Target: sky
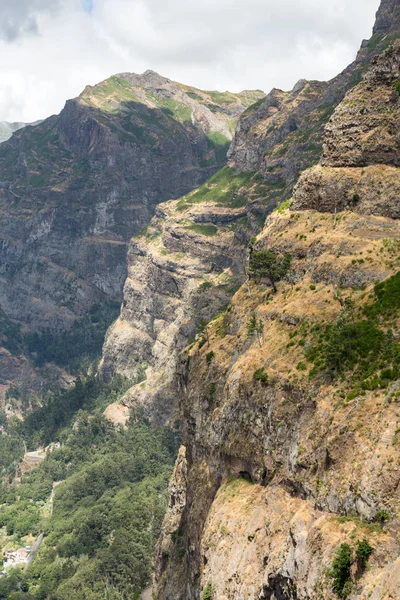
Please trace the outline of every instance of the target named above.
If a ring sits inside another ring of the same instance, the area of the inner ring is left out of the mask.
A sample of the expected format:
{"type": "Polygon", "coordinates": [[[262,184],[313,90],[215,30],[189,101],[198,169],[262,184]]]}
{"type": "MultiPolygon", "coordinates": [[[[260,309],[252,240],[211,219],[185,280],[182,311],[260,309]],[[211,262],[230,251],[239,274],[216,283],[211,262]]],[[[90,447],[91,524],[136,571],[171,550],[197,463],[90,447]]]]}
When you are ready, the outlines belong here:
{"type": "Polygon", "coordinates": [[[201,88],[237,91],[245,89],[261,89],[267,92],[274,87],[290,90],[299,79],[329,79],[345,68],[354,58],[362,40],[370,37],[379,0],[331,0],[327,3],[320,0],[0,0],[0,120],[30,122],[60,112],[68,98],[76,97],[88,84],[93,85],[116,73],[129,71],[140,73],[150,68],[171,79],[201,88]]]}

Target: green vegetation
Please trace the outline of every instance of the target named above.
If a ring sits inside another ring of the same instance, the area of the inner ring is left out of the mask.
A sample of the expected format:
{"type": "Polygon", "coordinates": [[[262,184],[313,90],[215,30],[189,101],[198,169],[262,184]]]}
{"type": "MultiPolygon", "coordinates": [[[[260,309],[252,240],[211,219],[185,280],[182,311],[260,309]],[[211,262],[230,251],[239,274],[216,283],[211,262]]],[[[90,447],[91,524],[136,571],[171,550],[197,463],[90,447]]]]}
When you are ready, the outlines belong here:
{"type": "Polygon", "coordinates": [[[192,117],[192,111],[191,107],[176,101],[172,98],[168,98],[158,102],[158,103],[166,114],[174,119],[183,123],[187,122],[191,123],[192,117]]]}
{"type": "Polygon", "coordinates": [[[284,212],[290,208],[291,200],[289,199],[283,202],[275,208],[275,211],[279,213],[279,214],[283,214],[284,212]]]}
{"type": "Polygon", "coordinates": [[[208,365],[210,365],[214,358],[215,354],[213,351],[210,351],[210,352],[206,354],[206,360],[208,365]]]}
{"type": "Polygon", "coordinates": [[[395,337],[390,326],[400,311],[400,272],[392,277],[376,285],[374,289],[374,302],[365,306],[357,313],[354,304],[350,299],[346,299],[342,310],[336,321],[321,328],[316,332],[318,336],[306,351],[306,357],[314,366],[310,373],[311,377],[322,372],[334,378],[348,371],[354,372],[351,380],[354,390],[346,397],[350,400],[359,395],[365,394],[367,390],[374,390],[378,388],[387,388],[390,382],[400,378],[400,344],[395,337]]]}
{"type": "Polygon", "coordinates": [[[264,367],[258,369],[254,372],[253,377],[254,381],[257,381],[264,385],[268,385],[269,380],[269,376],[268,375],[265,371],[264,367]]]}
{"type": "MultiPolygon", "coordinates": [[[[333,581],[332,588],[338,597],[345,599],[351,594],[353,587],[351,576],[351,567],[353,563],[353,551],[349,544],[343,542],[339,547],[337,551],[330,570],[329,575],[333,581]]],[[[365,537],[357,542],[355,553],[358,566],[358,572],[357,577],[361,576],[367,565],[368,560],[374,550],[365,537]]]]}
{"type": "Polygon", "coordinates": [[[281,259],[271,251],[252,251],[250,256],[249,269],[250,276],[258,282],[266,277],[269,280],[275,292],[277,291],[276,284],[279,281],[288,273],[291,265],[292,258],[288,253],[281,259]]]}
{"type": "Polygon", "coordinates": [[[261,177],[252,172],[244,173],[237,173],[234,168],[225,166],[200,187],[193,192],[183,197],[178,203],[178,210],[184,210],[194,204],[205,202],[213,202],[220,206],[225,206],[229,208],[239,208],[246,205],[248,200],[248,194],[253,191],[262,197],[268,193],[268,187],[261,177]]]}
{"type": "Polygon", "coordinates": [[[332,588],[339,598],[346,598],[350,595],[352,587],[351,578],[352,551],[350,547],[347,543],[340,544],[340,546],[333,561],[332,567],[329,574],[333,581],[332,588]]]}
{"type": "Polygon", "coordinates": [[[226,161],[226,156],[230,146],[230,140],[224,135],[219,132],[214,132],[210,131],[207,135],[207,139],[209,148],[214,150],[217,163],[222,163],[226,161]]]}
{"type": "Polygon", "coordinates": [[[105,305],[94,304],[87,315],[80,319],[75,321],[70,329],[59,332],[47,329],[34,333],[26,335],[24,339],[30,352],[33,356],[36,365],[41,366],[47,362],[53,362],[58,365],[66,368],[72,373],[77,374],[87,371],[88,365],[100,356],[105,334],[108,328],[117,317],[119,313],[120,306],[118,302],[112,302],[105,305]]]}
{"type": "Polygon", "coordinates": [[[356,557],[358,561],[359,567],[361,571],[365,570],[368,560],[370,556],[373,552],[373,548],[365,537],[362,541],[358,541],[356,551],[356,557]]]}
{"type": "Polygon", "coordinates": [[[102,110],[109,113],[120,113],[119,104],[130,102],[140,102],[137,96],[134,92],[133,87],[126,79],[114,76],[93,87],[87,87],[81,95],[79,99],[88,105],[102,110]]]}
{"type": "Polygon", "coordinates": [[[380,509],[375,516],[374,521],[378,523],[383,527],[384,523],[385,523],[390,519],[390,515],[388,511],[384,509],[380,509]]]}
{"type": "Polygon", "coordinates": [[[20,485],[0,488],[2,507],[1,521],[16,544],[23,542],[23,536],[45,530],[46,536],[38,555],[26,574],[13,572],[0,579],[0,598],[13,600],[21,589],[33,600],[86,600],[139,598],[140,593],[150,582],[152,557],[166,507],[166,492],[177,449],[177,437],[175,432],[166,428],[155,431],[141,413],[133,414],[128,429],[117,429],[100,414],[93,416],[82,410],[78,415],[75,426],[65,429],[60,436],[61,447],[49,454],[37,470],[23,477],[20,485]],[[46,518],[42,508],[49,496],[54,482],[64,480],[56,489],[53,514],[46,518]]]}
{"type": "Polygon", "coordinates": [[[214,236],[218,232],[218,228],[216,226],[212,225],[205,225],[194,224],[190,225],[185,227],[185,228],[193,231],[201,235],[208,236],[214,236]]]}
{"type": "Polygon", "coordinates": [[[392,85],[394,89],[398,94],[400,97],[400,81],[399,79],[392,81],[392,85]]]}
{"type": "Polygon", "coordinates": [[[203,592],[203,600],[211,600],[213,599],[213,595],[212,584],[211,582],[207,584],[207,585],[203,592]]]}
{"type": "Polygon", "coordinates": [[[262,336],[264,329],[264,324],[262,320],[257,318],[256,314],[253,312],[246,326],[249,339],[255,335],[256,335],[261,348],[262,342],[262,336]]]}

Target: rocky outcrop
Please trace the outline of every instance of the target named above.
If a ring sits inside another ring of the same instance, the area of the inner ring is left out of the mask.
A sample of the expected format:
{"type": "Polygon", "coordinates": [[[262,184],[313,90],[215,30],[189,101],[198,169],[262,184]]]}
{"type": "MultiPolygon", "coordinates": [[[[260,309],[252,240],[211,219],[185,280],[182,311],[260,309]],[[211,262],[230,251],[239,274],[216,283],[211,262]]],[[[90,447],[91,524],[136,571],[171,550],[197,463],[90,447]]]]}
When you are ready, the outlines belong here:
{"type": "Polygon", "coordinates": [[[378,12],[377,12],[375,25],[373,31],[374,35],[385,35],[393,33],[393,32],[398,33],[400,25],[400,6],[396,0],[382,0],[378,12]]]}
{"type": "MultiPolygon", "coordinates": [[[[208,345],[194,344],[183,351],[178,368],[182,438],[186,451],[186,501],[172,517],[180,538],[167,543],[165,529],[159,548],[154,589],[156,600],[198,600],[209,596],[220,600],[278,598],[285,600],[335,600],[330,570],[340,544],[350,544],[354,560],[348,582],[354,584],[345,592],[350,600],[373,598],[383,600],[395,598],[399,589],[400,477],[398,376],[379,384],[381,369],[389,368],[385,361],[374,363],[370,354],[364,363],[348,363],[341,377],[324,367],[324,353],[338,350],[328,343],[330,327],[337,326],[335,343],[344,324],[361,320],[360,328],[367,327],[368,310],[364,307],[374,301],[374,285],[397,274],[399,245],[398,210],[399,168],[396,129],[397,100],[393,100],[391,83],[400,46],[396,45],[375,62],[365,81],[349,94],[336,111],[327,130],[324,163],[301,176],[290,210],[282,208],[268,216],[264,230],[252,244],[253,251],[269,250],[278,260],[290,253],[291,266],[274,293],[267,276],[240,288],[224,313],[208,325],[208,345]],[[360,568],[355,555],[358,540],[367,538],[373,549],[366,570],[360,568]],[[388,126],[387,153],[382,154],[384,139],[378,148],[373,131],[381,128],[384,119],[388,126]],[[371,113],[368,120],[359,108],[365,105],[371,113]],[[363,166],[350,166],[347,161],[360,160],[363,166]],[[379,73],[389,74],[384,84],[379,73]],[[375,376],[377,383],[366,382],[375,376]]],[[[373,321],[373,326],[392,339],[398,340],[398,314],[395,308],[388,316],[373,321]]],[[[346,340],[350,350],[353,340],[346,340]]]]}
{"type": "Polygon", "coordinates": [[[400,42],[398,41],[375,60],[364,81],[348,93],[333,115],[327,127],[321,165],[303,173],[296,187],[292,205],[294,209],[302,209],[306,208],[332,212],[348,207],[361,213],[399,218],[400,214],[399,196],[400,184],[399,166],[400,162],[400,95],[395,85],[399,78],[400,60],[400,42]]]}
{"type": "Polygon", "coordinates": [[[86,90],[77,100],[69,101],[59,117],[52,117],[37,127],[22,130],[0,148],[0,180],[6,183],[0,191],[1,218],[0,224],[2,271],[0,286],[0,302],[8,315],[30,326],[65,326],[95,302],[120,297],[126,273],[125,259],[127,244],[132,235],[148,223],[158,203],[184,194],[209,177],[224,160],[224,151],[230,143],[229,121],[236,118],[251,99],[244,98],[244,107],[239,96],[230,114],[223,105],[210,104],[213,110],[187,95],[180,86],[149,71],[141,76],[122,74],[86,90]]]}
{"type": "Polygon", "coordinates": [[[374,60],[371,70],[367,74],[363,82],[349,92],[332,117],[325,130],[325,139],[322,164],[328,166],[338,166],[361,167],[374,164],[400,165],[400,82],[398,90],[395,86],[400,76],[400,41],[398,41],[383,54],[374,60]]]}
{"type": "Polygon", "coordinates": [[[188,349],[181,358],[180,370],[182,434],[187,456],[187,502],[181,511],[179,546],[170,548],[163,564],[158,560],[155,598],[198,599],[210,582],[216,598],[273,598],[273,594],[292,591],[296,599],[334,599],[326,572],[331,566],[336,549],[342,543],[367,536],[375,551],[368,573],[358,583],[359,597],[389,598],[397,583],[398,531],[398,490],[400,475],[396,466],[399,456],[396,434],[399,425],[397,400],[387,401],[397,390],[375,391],[347,402],[339,386],[327,380],[322,384],[308,378],[309,368],[304,357],[304,346],[311,344],[307,332],[335,319],[342,309],[334,294],[338,288],[358,302],[375,284],[397,271],[386,248],[400,240],[397,224],[393,220],[340,212],[336,225],[322,213],[305,211],[296,213],[273,214],[257,244],[279,255],[290,251],[293,259],[289,280],[280,284],[276,296],[252,283],[250,296],[245,286],[236,294],[228,311],[209,327],[210,347],[188,349]],[[264,324],[263,339],[249,338],[247,326],[252,313],[264,324]],[[392,517],[390,528],[383,531],[369,523],[384,508],[392,517]],[[166,593],[165,583],[176,569],[183,574],[179,585],[166,593]],[[266,384],[254,377],[261,370],[269,377],[266,384]],[[216,332],[224,329],[224,338],[216,332]],[[212,351],[212,362],[206,359],[212,351]]]}
{"type": "MultiPolygon", "coordinates": [[[[258,170],[268,182],[281,185],[280,191],[275,196],[277,202],[290,198],[295,184],[301,172],[320,161],[325,127],[337,105],[341,102],[347,91],[351,89],[361,80],[363,75],[369,68],[372,59],[378,55],[400,35],[399,7],[396,0],[383,1],[377,14],[377,19],[373,37],[368,41],[363,42],[355,61],[340,74],[328,82],[300,80],[290,93],[274,89],[267,96],[245,112],[239,122],[238,129],[229,153],[230,165],[244,171],[258,170]]],[[[365,122],[369,118],[365,112],[365,122]]]]}

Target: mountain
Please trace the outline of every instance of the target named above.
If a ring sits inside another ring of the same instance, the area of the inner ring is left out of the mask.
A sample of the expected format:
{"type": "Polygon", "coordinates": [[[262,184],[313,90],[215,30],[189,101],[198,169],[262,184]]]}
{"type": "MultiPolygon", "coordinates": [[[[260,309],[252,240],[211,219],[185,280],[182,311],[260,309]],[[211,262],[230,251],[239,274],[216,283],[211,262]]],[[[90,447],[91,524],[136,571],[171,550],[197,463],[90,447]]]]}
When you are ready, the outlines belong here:
{"type": "Polygon", "coordinates": [[[1,413],[0,460],[4,482],[0,489],[4,545],[31,542],[34,536],[46,533],[40,553],[26,573],[0,578],[0,595],[6,598],[92,600],[139,596],[148,585],[155,550],[153,596],[155,600],[337,600],[394,600],[400,587],[399,422],[400,375],[399,170],[400,51],[398,2],[382,1],[371,40],[363,42],[355,62],[330,82],[299,82],[292,92],[225,94],[188,88],[149,72],[142,75],[122,74],[86,90],[60,113],[28,133],[18,132],[0,150],[3,173],[3,230],[2,344],[15,361],[24,356],[34,373],[55,361],[78,377],[67,389],[24,396],[11,388],[6,398],[22,421],[1,413]],[[25,443],[29,449],[48,448],[40,468],[18,480],[25,443]],[[107,332],[97,373],[82,356],[95,357],[108,323],[120,312],[107,332]],[[169,505],[164,520],[167,481],[176,452],[178,425],[182,442],[169,488],[169,505]],[[238,119],[227,162],[224,158],[231,132],[238,119]]]}
{"type": "Polygon", "coordinates": [[[7,317],[26,334],[30,335],[28,347],[41,364],[50,360],[45,346],[59,347],[56,337],[76,324],[70,338],[64,341],[70,350],[58,361],[61,366],[85,352],[86,334],[78,340],[77,330],[82,330],[82,318],[93,322],[99,306],[105,329],[115,315],[115,303],[120,302],[126,274],[126,252],[129,239],[148,223],[158,203],[182,196],[204,181],[226,162],[226,154],[238,116],[263,93],[245,92],[237,94],[202,91],[172,82],[149,70],[142,75],[120,74],[92,87],[87,87],[79,98],[67,102],[60,115],[51,117],[37,126],[21,129],[0,147],[0,255],[2,265],[0,279],[0,304],[7,317]]]}
{"type": "Polygon", "coordinates": [[[238,290],[228,307],[207,326],[200,337],[180,354],[177,371],[183,444],[171,486],[170,505],[157,555],[154,597],[158,599],[223,598],[305,600],[345,598],[397,598],[400,587],[399,502],[399,396],[400,360],[399,331],[400,301],[398,203],[400,184],[399,119],[400,99],[400,40],[374,60],[363,82],[350,91],[336,109],[326,129],[321,164],[302,173],[289,208],[283,207],[269,215],[262,233],[250,244],[249,283],[238,290]]]}
{"type": "Polygon", "coordinates": [[[400,26],[396,29],[397,4],[382,3],[379,9],[373,37],[363,43],[355,61],[330,82],[300,81],[290,93],[274,89],[243,112],[240,118],[228,155],[228,165],[199,189],[178,200],[159,205],[156,214],[145,235],[133,239],[128,252],[128,275],[124,290],[124,300],[120,315],[106,336],[100,371],[107,380],[112,374],[135,375],[145,365],[148,369],[146,382],[132,388],[123,401],[128,406],[142,404],[155,418],[168,419],[177,411],[177,360],[184,347],[195,339],[200,321],[216,316],[228,301],[231,293],[247,279],[247,246],[250,239],[261,231],[266,217],[279,204],[289,199],[301,172],[319,162],[322,154],[325,128],[335,108],[367,71],[372,61],[400,35],[400,26]]]}
{"type": "Polygon", "coordinates": [[[28,126],[35,126],[41,123],[39,119],[38,121],[31,123],[15,122],[9,123],[11,122],[1,121],[0,124],[0,143],[8,140],[12,135],[16,131],[28,126]]]}

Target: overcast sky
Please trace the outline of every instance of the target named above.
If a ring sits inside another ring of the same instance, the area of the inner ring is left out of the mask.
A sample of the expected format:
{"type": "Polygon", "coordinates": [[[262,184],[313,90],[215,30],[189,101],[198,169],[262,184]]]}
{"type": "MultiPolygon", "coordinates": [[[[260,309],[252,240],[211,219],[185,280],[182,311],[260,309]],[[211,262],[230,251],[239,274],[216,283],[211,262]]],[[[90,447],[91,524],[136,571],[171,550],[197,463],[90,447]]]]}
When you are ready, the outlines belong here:
{"type": "Polygon", "coordinates": [[[88,83],[92,85],[113,74],[124,71],[139,72],[152,69],[169,78],[202,88],[238,91],[253,88],[269,91],[273,86],[290,90],[299,78],[330,79],[353,60],[362,39],[370,37],[379,0],[228,0],[0,0],[0,120],[17,121],[32,121],[61,111],[66,99],[77,96],[88,83]]]}

